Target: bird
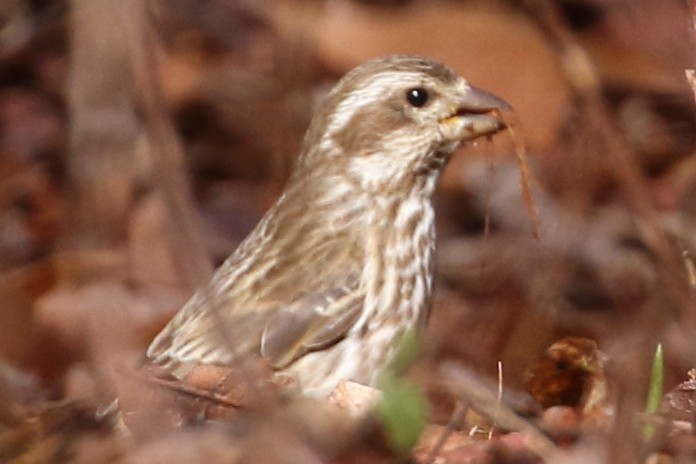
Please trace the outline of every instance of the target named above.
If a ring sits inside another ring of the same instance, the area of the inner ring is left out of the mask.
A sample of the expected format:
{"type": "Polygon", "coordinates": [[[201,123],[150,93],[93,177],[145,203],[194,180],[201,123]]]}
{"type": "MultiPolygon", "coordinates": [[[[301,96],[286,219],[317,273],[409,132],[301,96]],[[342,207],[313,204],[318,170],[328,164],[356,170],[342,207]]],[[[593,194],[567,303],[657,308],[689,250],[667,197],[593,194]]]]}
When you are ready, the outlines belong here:
{"type": "Polygon", "coordinates": [[[409,330],[421,334],[428,320],[432,303],[436,241],[433,197],[441,172],[456,149],[464,143],[494,135],[507,127],[500,112],[512,110],[504,100],[473,85],[444,64],[422,56],[394,55],[371,60],[346,73],[318,105],[302,143],[302,149],[281,195],[239,247],[217,269],[208,285],[194,294],[154,339],[145,353],[150,363],[181,379],[198,366],[227,366],[244,357],[261,357],[276,372],[290,375],[298,384],[303,396],[326,397],[343,380],[376,387],[380,372],[394,355],[398,338],[409,330]]]}

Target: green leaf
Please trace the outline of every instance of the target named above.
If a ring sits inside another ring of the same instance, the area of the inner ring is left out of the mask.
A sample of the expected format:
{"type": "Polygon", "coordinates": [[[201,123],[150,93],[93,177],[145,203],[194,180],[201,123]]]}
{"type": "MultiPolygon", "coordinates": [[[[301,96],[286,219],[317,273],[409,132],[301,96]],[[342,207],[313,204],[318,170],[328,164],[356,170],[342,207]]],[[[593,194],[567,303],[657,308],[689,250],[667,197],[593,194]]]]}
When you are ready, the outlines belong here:
{"type": "Polygon", "coordinates": [[[396,343],[396,347],[394,355],[385,370],[384,375],[399,376],[405,374],[413,363],[419,353],[420,347],[420,339],[415,330],[410,329],[403,332],[396,343]]]}
{"type": "MultiPolygon", "coordinates": [[[[661,402],[663,394],[664,374],[664,357],[662,343],[657,343],[652,365],[651,376],[650,383],[645,412],[648,414],[655,414],[659,412],[661,402]]],[[[647,424],[644,428],[643,435],[646,440],[650,440],[654,434],[655,428],[653,424],[647,424]]]]}
{"type": "Polygon", "coordinates": [[[377,404],[377,413],[389,441],[394,450],[400,454],[407,454],[416,444],[427,422],[428,410],[428,403],[419,386],[412,381],[401,377],[405,374],[417,356],[420,346],[420,339],[414,330],[409,330],[400,335],[393,357],[380,376],[379,385],[383,392],[382,400],[377,404]]]}
{"type": "Polygon", "coordinates": [[[411,380],[391,378],[383,388],[383,397],[377,407],[377,412],[389,441],[394,450],[399,454],[407,454],[416,444],[427,423],[428,409],[428,403],[419,386],[411,380]]]}

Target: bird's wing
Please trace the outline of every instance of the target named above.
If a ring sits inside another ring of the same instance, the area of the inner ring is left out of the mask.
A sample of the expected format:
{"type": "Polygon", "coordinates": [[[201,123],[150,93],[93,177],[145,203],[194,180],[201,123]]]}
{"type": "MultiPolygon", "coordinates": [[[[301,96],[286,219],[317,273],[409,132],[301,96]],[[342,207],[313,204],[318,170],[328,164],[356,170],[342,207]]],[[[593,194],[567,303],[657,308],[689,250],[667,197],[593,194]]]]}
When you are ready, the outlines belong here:
{"type": "Polygon", "coordinates": [[[265,322],[260,342],[260,352],[276,369],[285,367],[306,353],[312,351],[327,347],[343,338],[354,324],[361,313],[365,294],[358,288],[359,275],[351,274],[337,279],[327,278],[322,288],[309,292],[278,312],[265,322]]]}
{"type": "MultiPolygon", "coordinates": [[[[354,324],[362,312],[364,292],[360,285],[361,268],[356,257],[356,247],[328,243],[323,246],[315,246],[310,255],[298,260],[286,251],[282,255],[289,257],[277,267],[284,267],[282,272],[273,269],[259,275],[256,293],[243,292],[241,280],[222,291],[213,284],[212,288],[195,296],[153,342],[148,351],[148,357],[156,362],[228,364],[238,357],[260,354],[275,368],[282,369],[306,353],[329,346],[343,338],[354,324]]],[[[249,269],[247,275],[253,274],[254,269],[249,269]]]]}

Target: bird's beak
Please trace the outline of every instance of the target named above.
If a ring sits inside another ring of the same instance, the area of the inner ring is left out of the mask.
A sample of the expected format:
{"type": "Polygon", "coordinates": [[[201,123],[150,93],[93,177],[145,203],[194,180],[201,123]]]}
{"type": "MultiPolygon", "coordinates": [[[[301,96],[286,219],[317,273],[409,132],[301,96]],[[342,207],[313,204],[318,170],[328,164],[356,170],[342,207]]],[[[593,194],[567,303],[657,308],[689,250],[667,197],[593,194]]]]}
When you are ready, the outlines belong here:
{"type": "Polygon", "coordinates": [[[501,111],[508,111],[513,110],[508,103],[496,96],[486,91],[473,86],[467,85],[465,90],[461,92],[453,103],[450,115],[440,120],[440,124],[447,137],[453,140],[465,141],[474,139],[482,136],[494,134],[508,127],[501,117],[501,111]]]}

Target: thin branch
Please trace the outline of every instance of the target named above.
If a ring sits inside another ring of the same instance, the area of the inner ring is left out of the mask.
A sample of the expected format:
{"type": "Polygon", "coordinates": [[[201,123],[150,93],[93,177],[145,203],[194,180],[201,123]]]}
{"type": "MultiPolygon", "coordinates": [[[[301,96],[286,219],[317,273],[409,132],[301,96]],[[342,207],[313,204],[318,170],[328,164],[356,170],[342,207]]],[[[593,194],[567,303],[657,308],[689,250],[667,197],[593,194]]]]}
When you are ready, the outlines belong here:
{"type": "Polygon", "coordinates": [[[484,386],[472,380],[471,373],[457,364],[451,363],[444,363],[440,370],[441,377],[445,380],[440,386],[447,391],[465,401],[478,411],[485,415],[490,419],[495,419],[499,427],[506,430],[524,432],[529,438],[529,446],[532,451],[541,456],[544,461],[548,461],[554,456],[558,454],[559,450],[549,439],[530,423],[522,418],[503,403],[499,402],[496,395],[484,386]]]}
{"type": "Polygon", "coordinates": [[[153,176],[156,184],[166,198],[168,229],[178,270],[191,288],[197,288],[207,283],[213,273],[213,266],[205,245],[202,230],[194,205],[193,196],[188,178],[183,148],[170,117],[159,76],[158,57],[155,48],[157,42],[149,12],[147,0],[130,0],[132,4],[132,21],[129,32],[131,55],[131,62],[137,85],[137,95],[140,101],[153,164],[153,176]]]}

